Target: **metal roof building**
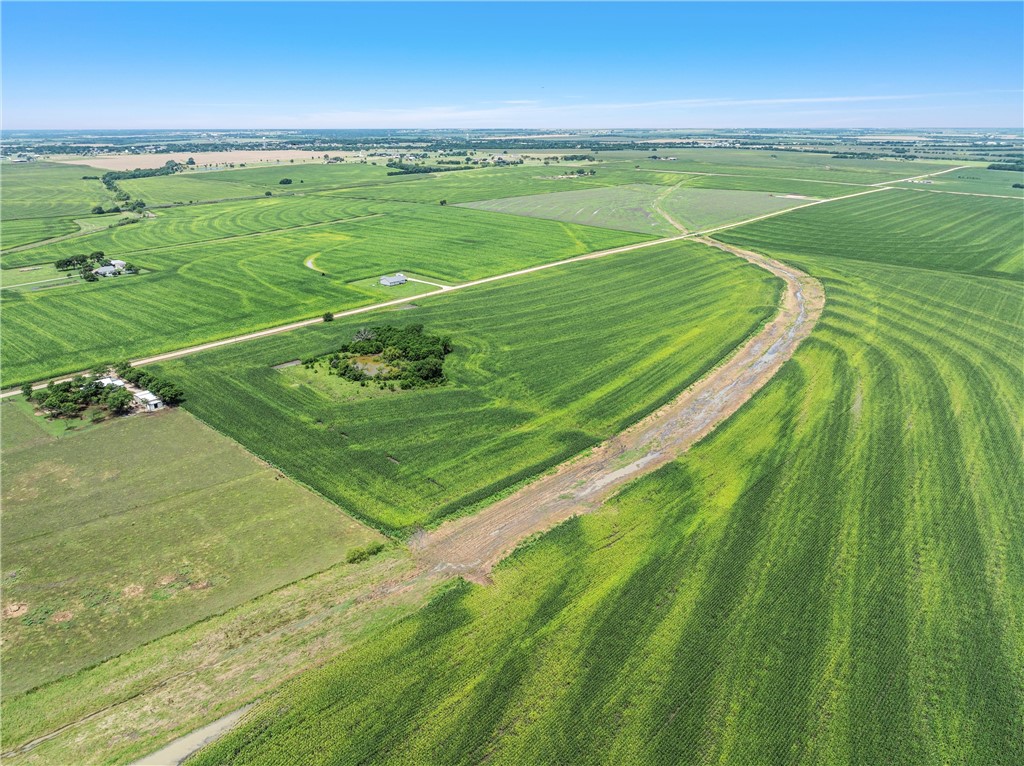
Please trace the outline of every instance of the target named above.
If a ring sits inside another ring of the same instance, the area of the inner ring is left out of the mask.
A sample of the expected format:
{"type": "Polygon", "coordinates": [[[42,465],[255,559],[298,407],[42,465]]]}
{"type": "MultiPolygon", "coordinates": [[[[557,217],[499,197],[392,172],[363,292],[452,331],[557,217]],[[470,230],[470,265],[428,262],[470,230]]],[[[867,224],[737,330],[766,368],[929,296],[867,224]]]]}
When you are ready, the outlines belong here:
{"type": "Polygon", "coordinates": [[[380,279],[380,284],[384,286],[395,286],[407,283],[407,279],[402,273],[397,273],[393,276],[385,276],[380,279]]]}

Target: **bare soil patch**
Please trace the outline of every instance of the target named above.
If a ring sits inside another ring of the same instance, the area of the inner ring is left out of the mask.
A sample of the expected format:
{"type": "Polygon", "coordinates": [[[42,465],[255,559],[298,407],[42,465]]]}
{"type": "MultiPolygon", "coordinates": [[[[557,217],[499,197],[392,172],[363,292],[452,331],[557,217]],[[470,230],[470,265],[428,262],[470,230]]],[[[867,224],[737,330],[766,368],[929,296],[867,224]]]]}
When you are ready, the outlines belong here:
{"type": "Polygon", "coordinates": [[[142,596],[145,590],[142,585],[132,584],[122,589],[122,595],[127,598],[137,598],[142,596]]]}
{"type": "Polygon", "coordinates": [[[70,621],[74,616],[73,612],[66,610],[65,610],[54,613],[50,620],[54,623],[61,623],[70,621]]]}
{"type": "Polygon", "coordinates": [[[17,618],[25,615],[28,611],[28,604],[23,602],[9,604],[3,607],[2,614],[3,619],[17,618]]]}
{"type": "Polygon", "coordinates": [[[778,315],[758,333],[746,341],[731,357],[673,401],[626,431],[605,442],[584,457],[564,463],[555,471],[474,515],[448,522],[435,530],[413,537],[409,545],[417,559],[430,571],[439,575],[459,575],[475,582],[487,583],[491,568],[524,539],[576,515],[585,514],[597,508],[622,485],[677,458],[735,412],[773,377],[815,326],[824,305],[824,290],[819,282],[803,272],[761,255],[704,238],[697,240],[739,256],[784,280],[786,284],[778,315]]]}

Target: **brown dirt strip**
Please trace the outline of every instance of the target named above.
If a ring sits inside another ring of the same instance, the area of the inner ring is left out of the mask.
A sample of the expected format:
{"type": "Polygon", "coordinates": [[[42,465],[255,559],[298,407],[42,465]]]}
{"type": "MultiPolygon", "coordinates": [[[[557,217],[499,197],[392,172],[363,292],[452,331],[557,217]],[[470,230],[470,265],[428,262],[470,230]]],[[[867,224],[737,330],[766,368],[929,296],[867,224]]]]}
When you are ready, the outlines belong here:
{"type": "Polygon", "coordinates": [[[472,516],[458,519],[413,539],[410,544],[415,557],[434,573],[458,575],[486,584],[492,567],[531,534],[545,530],[571,517],[592,511],[624,484],[677,458],[740,408],[770,380],[814,327],[824,307],[824,289],[817,280],[794,268],[764,256],[707,239],[698,240],[734,254],[783,279],[787,283],[778,315],[722,364],[674,400],[634,426],[604,443],[585,458],[563,464],[555,473],[542,478],[472,516]]]}

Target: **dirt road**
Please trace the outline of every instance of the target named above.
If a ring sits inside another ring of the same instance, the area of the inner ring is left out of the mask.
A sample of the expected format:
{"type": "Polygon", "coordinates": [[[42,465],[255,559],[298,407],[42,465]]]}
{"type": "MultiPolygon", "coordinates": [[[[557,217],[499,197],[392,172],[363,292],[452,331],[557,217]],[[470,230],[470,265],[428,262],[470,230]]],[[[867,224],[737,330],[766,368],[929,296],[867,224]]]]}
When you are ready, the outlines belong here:
{"type": "Polygon", "coordinates": [[[786,286],[778,315],[723,363],[680,396],[633,427],[602,444],[587,457],[564,464],[553,474],[542,478],[472,516],[458,519],[413,539],[410,544],[415,557],[434,573],[458,575],[477,582],[487,582],[490,569],[528,535],[547,529],[571,517],[595,509],[620,486],[675,459],[729,417],[766,384],[813,329],[825,304],[822,284],[803,272],[761,255],[705,239],[698,240],[732,253],[785,280],[786,286]]]}

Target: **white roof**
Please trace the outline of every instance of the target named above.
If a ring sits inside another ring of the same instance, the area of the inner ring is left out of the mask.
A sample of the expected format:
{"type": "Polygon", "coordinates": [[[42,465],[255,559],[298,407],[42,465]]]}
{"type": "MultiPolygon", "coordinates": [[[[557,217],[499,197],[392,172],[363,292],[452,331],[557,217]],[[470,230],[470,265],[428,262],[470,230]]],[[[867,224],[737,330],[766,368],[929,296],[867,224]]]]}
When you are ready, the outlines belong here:
{"type": "Polygon", "coordinates": [[[126,264],[126,262],[122,260],[115,259],[111,259],[110,261],[112,265],[119,268],[123,268],[126,264]]]}
{"type": "Polygon", "coordinates": [[[145,402],[151,402],[156,403],[161,401],[159,397],[147,390],[143,390],[135,394],[135,398],[145,402]]]}
{"type": "Polygon", "coordinates": [[[97,380],[96,382],[103,386],[117,386],[121,387],[125,386],[124,381],[114,377],[104,377],[97,380]]]}

